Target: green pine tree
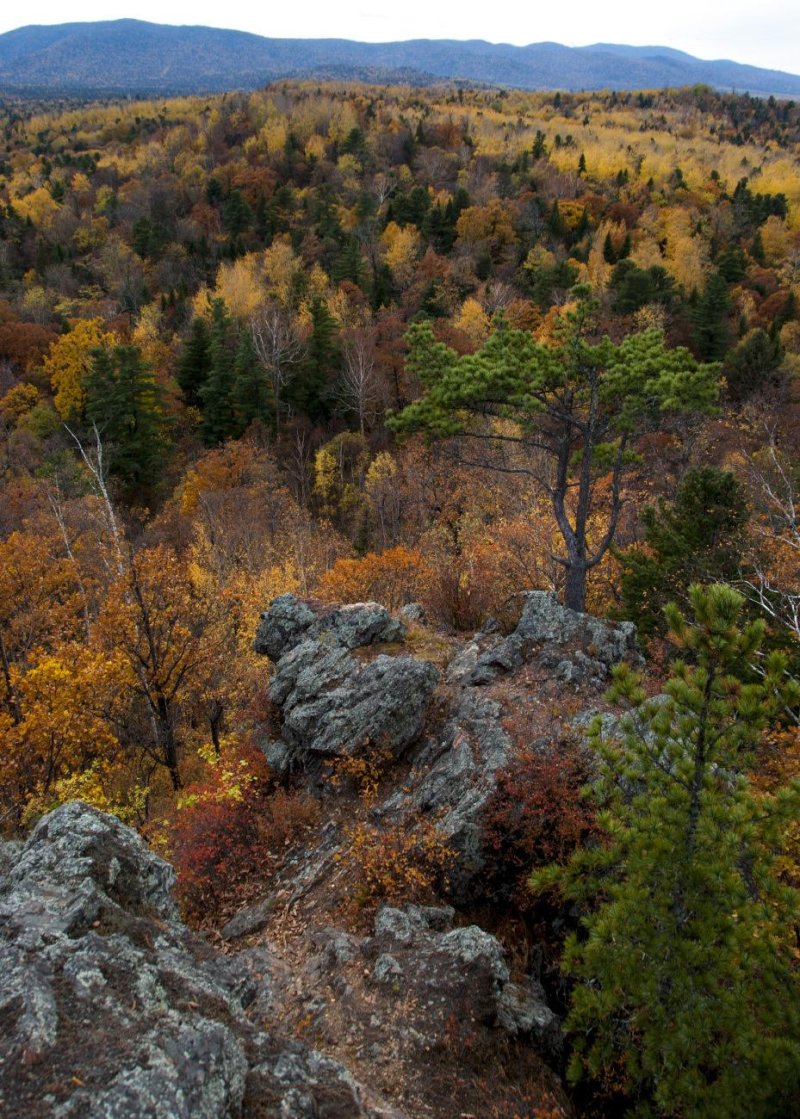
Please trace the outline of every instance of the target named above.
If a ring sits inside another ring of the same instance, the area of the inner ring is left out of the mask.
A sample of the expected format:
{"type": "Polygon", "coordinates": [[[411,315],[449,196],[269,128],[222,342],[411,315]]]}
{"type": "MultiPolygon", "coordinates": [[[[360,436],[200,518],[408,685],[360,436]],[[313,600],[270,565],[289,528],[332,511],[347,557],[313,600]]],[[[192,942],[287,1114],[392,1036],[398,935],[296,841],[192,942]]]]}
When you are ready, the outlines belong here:
{"type": "Polygon", "coordinates": [[[241,335],[235,358],[233,371],[232,399],[236,436],[243,434],[250,424],[257,420],[270,425],[274,423],[275,409],[270,383],[263,365],[259,360],[254,347],[251,334],[248,330],[244,330],[241,335]]]}
{"type": "Polygon", "coordinates": [[[659,502],[658,507],[648,506],[642,512],[645,547],[634,547],[618,555],[622,570],[621,578],[622,616],[635,622],[641,634],[648,636],[665,632],[663,607],[672,600],[685,607],[687,582],[730,582],[738,576],[742,549],[742,537],[748,518],[743,490],[731,473],[713,467],[691,468],[681,480],[673,503],[659,502]]]}
{"type": "Polygon", "coordinates": [[[745,775],[756,742],[784,704],[798,704],[798,682],[787,681],[785,658],[774,652],[763,659],[763,677],[754,679],[750,668],[765,635],[761,620],[739,628],[744,599],[727,585],[693,586],[688,591],[695,620],[689,622],[674,605],[667,608],[668,621],[687,659],[673,663],[663,698],[646,700],[638,675],[625,665],[616,668],[610,699],[626,701],[631,713],[608,736],[597,720],[590,735],[600,763],[592,791],[601,803],[606,842],[575,854],[566,868],[552,868],[534,877],[534,885],[559,883],[565,896],[585,907],[581,930],[567,941],[563,966],[576,982],[566,1026],[575,1041],[568,1073],[573,1082],[585,1074],[623,1087],[633,1115],[702,1119],[761,1119],[796,1114],[800,1098],[800,987],[796,965],[796,930],[800,915],[800,892],[781,878],[780,856],[786,830],[800,809],[800,782],[773,796],[755,795],[745,775]]]}
{"type": "Polygon", "coordinates": [[[184,396],[186,403],[199,408],[202,402],[201,390],[210,370],[210,330],[204,317],[198,315],[192,322],[190,334],[176,369],[176,378],[184,396]]]}
{"type": "Polygon", "coordinates": [[[702,359],[708,361],[716,361],[723,357],[729,344],[730,334],[727,319],[730,303],[726,281],[719,272],[715,272],[709,278],[704,291],[693,310],[694,339],[702,359]]]}
{"type": "Polygon", "coordinates": [[[317,295],[311,301],[310,308],[312,328],[307,347],[307,356],[302,368],[292,381],[286,394],[287,400],[315,422],[327,419],[330,414],[330,404],[329,387],[335,379],[339,368],[340,350],[338,342],[339,326],[323,299],[317,295]]]}
{"type": "Polygon", "coordinates": [[[232,397],[234,375],[233,324],[226,311],[224,301],[218,298],[213,301],[209,343],[209,372],[200,390],[204,411],[202,429],[202,437],[207,446],[212,446],[234,435],[235,425],[232,397]]]}
{"type": "Polygon", "coordinates": [[[96,425],[109,450],[109,471],[121,479],[126,488],[132,491],[146,491],[155,486],[162,476],[169,445],[167,437],[168,423],[162,390],[155,380],[151,369],[142,359],[138,346],[116,346],[112,351],[103,348],[94,351],[92,368],[87,381],[87,418],[96,425]]]}

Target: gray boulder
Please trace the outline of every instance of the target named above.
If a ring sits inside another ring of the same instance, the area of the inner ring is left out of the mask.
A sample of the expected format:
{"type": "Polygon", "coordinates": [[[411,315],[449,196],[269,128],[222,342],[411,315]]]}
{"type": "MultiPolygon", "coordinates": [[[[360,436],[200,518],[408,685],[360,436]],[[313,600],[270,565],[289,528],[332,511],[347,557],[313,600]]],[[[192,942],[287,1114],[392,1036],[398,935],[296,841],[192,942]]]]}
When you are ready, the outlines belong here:
{"type": "Polygon", "coordinates": [[[397,758],[421,733],[428,704],[438,681],[438,672],[431,663],[409,657],[380,656],[365,665],[339,650],[328,651],[318,643],[305,642],[279,663],[271,694],[272,699],[281,696],[283,717],[282,739],[303,753],[331,756],[356,756],[375,746],[387,749],[397,758]],[[303,666],[290,691],[288,677],[301,661],[303,666]],[[298,654],[297,660],[289,667],[285,662],[298,654]]]}
{"type": "Polygon", "coordinates": [[[255,647],[275,660],[275,672],[269,688],[270,700],[280,708],[282,719],[280,740],[264,742],[264,751],[275,772],[285,774],[296,764],[322,757],[359,755],[374,746],[385,749],[398,758],[421,734],[428,704],[439,679],[438,672],[430,662],[406,656],[379,655],[368,661],[351,651],[375,644],[400,641],[406,629],[381,606],[374,603],[355,604],[317,613],[290,594],[276,599],[262,618],[255,647]]]}
{"type": "Polygon", "coordinates": [[[337,608],[321,607],[315,609],[292,594],[285,594],[273,600],[268,610],[262,614],[254,645],[255,651],[277,662],[303,641],[322,641],[328,645],[352,649],[380,642],[393,643],[403,640],[406,631],[402,623],[392,618],[386,608],[374,602],[345,605],[337,608]]]}
{"type": "Polygon", "coordinates": [[[568,684],[605,680],[612,666],[622,661],[638,665],[643,661],[637,644],[636,627],[630,622],[615,624],[561,606],[553,594],[534,590],[525,594],[520,619],[514,631],[507,637],[482,643],[477,639],[449,666],[448,680],[468,686],[491,684],[498,676],[512,672],[526,663],[535,662],[550,670],[554,677],[568,684]]]}
{"type": "Polygon", "coordinates": [[[7,1119],[49,1117],[60,1119],[220,1119],[267,1114],[296,1117],[324,1113],[334,1119],[375,1119],[382,1113],[366,1103],[366,1093],[342,1066],[298,1044],[254,1029],[244,1010],[247,1005],[262,1022],[285,978],[275,957],[264,950],[233,960],[218,957],[181,925],[170,892],[172,869],[146,848],[139,835],[118,821],[80,803],[72,803],[42,819],[20,851],[9,853],[0,887],[0,1018],[0,1113],[7,1119]]]}

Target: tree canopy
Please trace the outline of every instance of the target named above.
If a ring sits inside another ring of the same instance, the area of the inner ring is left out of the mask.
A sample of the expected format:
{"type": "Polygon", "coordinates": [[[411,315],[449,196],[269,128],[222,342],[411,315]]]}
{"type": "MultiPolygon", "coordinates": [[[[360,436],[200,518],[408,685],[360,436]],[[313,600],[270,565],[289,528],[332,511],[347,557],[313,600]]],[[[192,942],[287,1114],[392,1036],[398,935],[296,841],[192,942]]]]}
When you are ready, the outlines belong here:
{"type": "Polygon", "coordinates": [[[538,342],[528,331],[510,328],[500,316],[494,333],[477,352],[462,356],[436,339],[429,321],[413,324],[408,333],[408,366],[422,383],[423,395],[390,422],[397,432],[424,430],[433,438],[459,438],[463,446],[491,447],[491,456],[468,450],[461,459],[491,470],[533,475],[546,487],[565,551],[558,559],[566,569],[565,604],[576,610],[584,610],[586,573],[602,559],[614,538],[621,507],[620,483],[624,471],[631,463],[634,438],[641,432],[667,421],[671,413],[712,410],[718,397],[718,366],[699,364],[685,348],[669,349],[658,329],[629,335],[620,343],[591,336],[594,305],[579,288],[577,306],[558,323],[551,342],[538,342]],[[598,514],[603,522],[598,529],[591,521],[598,514]]]}

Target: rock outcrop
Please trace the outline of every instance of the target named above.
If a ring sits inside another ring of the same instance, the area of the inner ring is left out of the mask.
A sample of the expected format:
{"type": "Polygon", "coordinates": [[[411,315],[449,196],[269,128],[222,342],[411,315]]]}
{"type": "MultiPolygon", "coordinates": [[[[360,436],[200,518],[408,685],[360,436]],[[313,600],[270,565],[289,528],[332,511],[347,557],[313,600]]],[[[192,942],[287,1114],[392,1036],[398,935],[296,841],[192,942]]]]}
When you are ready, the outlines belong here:
{"type": "Polygon", "coordinates": [[[367,1042],[383,1053],[392,1050],[400,1060],[418,1061],[455,1028],[454,1016],[474,1033],[473,1043],[489,1044],[498,1034],[507,1040],[526,1038],[551,1059],[560,1056],[562,1041],[560,1021],[546,1003],[544,993],[536,981],[527,979],[520,985],[511,982],[503,948],[495,937],[475,925],[454,928],[455,911],[451,908],[410,905],[401,908],[381,907],[375,919],[373,936],[356,937],[334,928],[311,929],[306,936],[314,947],[303,972],[309,988],[317,993],[310,1006],[317,1029],[324,1035],[336,1029],[355,1034],[354,1043],[367,1042]],[[329,1002],[320,992],[332,992],[329,1002]]]}
{"type": "Polygon", "coordinates": [[[341,1119],[386,1119],[394,1113],[370,1105],[362,1088],[344,1067],[299,1043],[254,1029],[245,1008],[268,1006],[273,995],[269,952],[245,953],[231,961],[213,955],[181,925],[171,894],[172,868],[148,850],[138,834],[116,820],[75,801],[41,820],[22,849],[6,850],[0,892],[0,1021],[0,1113],[7,1119],[51,1116],[58,1119],[228,1119],[241,1116],[305,1117],[316,1113],[341,1119]]]}
{"type": "Polygon", "coordinates": [[[449,666],[448,681],[467,686],[486,685],[528,663],[535,662],[551,671],[554,678],[566,684],[575,684],[606,679],[612,666],[622,660],[637,664],[643,663],[636,639],[636,627],[630,622],[615,624],[561,606],[553,594],[534,590],[525,594],[520,619],[513,633],[504,638],[495,637],[486,642],[472,641],[449,666]]]}
{"type": "Polygon", "coordinates": [[[278,773],[322,758],[356,756],[372,748],[386,751],[397,759],[421,735],[427,706],[440,677],[433,663],[404,655],[378,655],[366,662],[354,656],[352,650],[402,641],[406,628],[375,603],[358,604],[318,613],[290,594],[276,599],[262,617],[255,644],[256,651],[267,654],[276,664],[269,691],[270,699],[281,709],[281,737],[263,745],[269,762],[278,773]]]}
{"type": "Polygon", "coordinates": [[[451,658],[440,693],[444,715],[434,733],[425,723],[430,700],[440,680],[436,668],[427,661],[403,655],[378,655],[364,662],[353,652],[378,643],[396,643],[404,627],[374,602],[318,611],[289,594],[276,599],[262,618],[255,647],[276,661],[269,693],[280,712],[281,738],[264,744],[267,759],[278,774],[325,757],[362,754],[377,747],[388,751],[393,760],[407,755],[411,769],[402,784],[373,809],[377,819],[390,819],[422,814],[434,817],[459,856],[450,876],[454,901],[464,905],[478,891],[485,862],[481,844],[481,815],[496,786],[496,773],[511,761],[514,746],[502,723],[510,712],[492,695],[492,686],[513,679],[523,668],[533,671],[555,691],[594,688],[599,696],[616,662],[642,663],[632,623],[614,624],[565,608],[549,593],[536,591],[524,593],[518,625],[507,637],[496,626],[489,626],[451,658]]]}

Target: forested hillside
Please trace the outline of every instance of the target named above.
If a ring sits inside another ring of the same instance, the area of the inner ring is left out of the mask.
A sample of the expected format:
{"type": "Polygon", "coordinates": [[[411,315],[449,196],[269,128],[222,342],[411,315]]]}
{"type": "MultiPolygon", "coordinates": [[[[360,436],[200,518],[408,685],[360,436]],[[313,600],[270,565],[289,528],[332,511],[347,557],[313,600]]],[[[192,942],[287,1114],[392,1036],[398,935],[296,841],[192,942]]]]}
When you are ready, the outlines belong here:
{"type": "MultiPolygon", "coordinates": [[[[140,102],[4,101],[0,119],[0,829],[13,838],[58,805],[78,798],[131,824],[176,861],[185,913],[200,924],[223,920],[295,845],[317,843],[320,806],[259,748],[277,735],[288,699],[268,699],[253,639],[259,615],[280,594],[322,605],[374,600],[393,610],[418,602],[414,651],[442,668],[465,633],[517,633],[487,665],[526,673],[501,724],[514,748],[480,828],[493,853],[494,913],[516,948],[544,938],[539,964],[570,1015],[573,1103],[527,1112],[523,1092],[500,1115],[616,1115],[639,1103],[647,1115],[790,1116],[797,1101],[797,814],[800,601],[800,105],[689,88],[667,93],[543,94],[283,82],[254,93],[140,102]],[[616,668],[602,727],[594,725],[595,763],[586,762],[578,683],[610,669],[592,638],[534,678],[516,596],[523,590],[551,591],[576,610],[637,625],[645,668],[616,668]],[[556,715],[568,725],[553,756],[535,752],[529,737],[556,715]],[[633,940],[665,966],[643,973],[630,961],[633,940]],[[592,935],[569,939],[558,986],[566,913],[592,935]],[[718,1034],[701,1026],[703,998],[722,1008],[718,1034]],[[671,1069],[662,1073],[659,1040],[676,1022],[671,1069]],[[596,995],[598,974],[604,990],[627,991],[625,1011],[596,995]],[[675,840],[684,879],[658,846],[675,840]],[[599,813],[576,793],[591,776],[599,813]],[[702,994],[674,983],[696,967],[702,994]],[[609,714],[613,702],[638,712],[629,724],[609,714]],[[527,709],[524,686],[550,688],[527,709]],[[525,882],[538,866],[535,905],[525,882]]],[[[373,818],[348,834],[368,885],[360,904],[426,896],[452,855],[427,816],[411,844],[393,831],[393,862],[380,866],[373,818]]],[[[375,757],[336,763],[330,784],[356,787],[369,807],[393,758],[375,742],[375,757]]]]}
{"type": "Polygon", "coordinates": [[[615,90],[672,87],[705,83],[717,89],[762,96],[793,97],[800,95],[800,76],[724,60],[708,61],[665,47],[630,47],[604,43],[579,48],[548,42],[518,46],[481,40],[425,39],[370,44],[346,39],[272,39],[246,32],[198,26],[173,26],[126,19],[109,21],[21,27],[0,36],[0,90],[40,94],[163,96],[262,87],[266,82],[282,79],[346,80],[428,86],[443,82],[538,90],[615,90]]]}

